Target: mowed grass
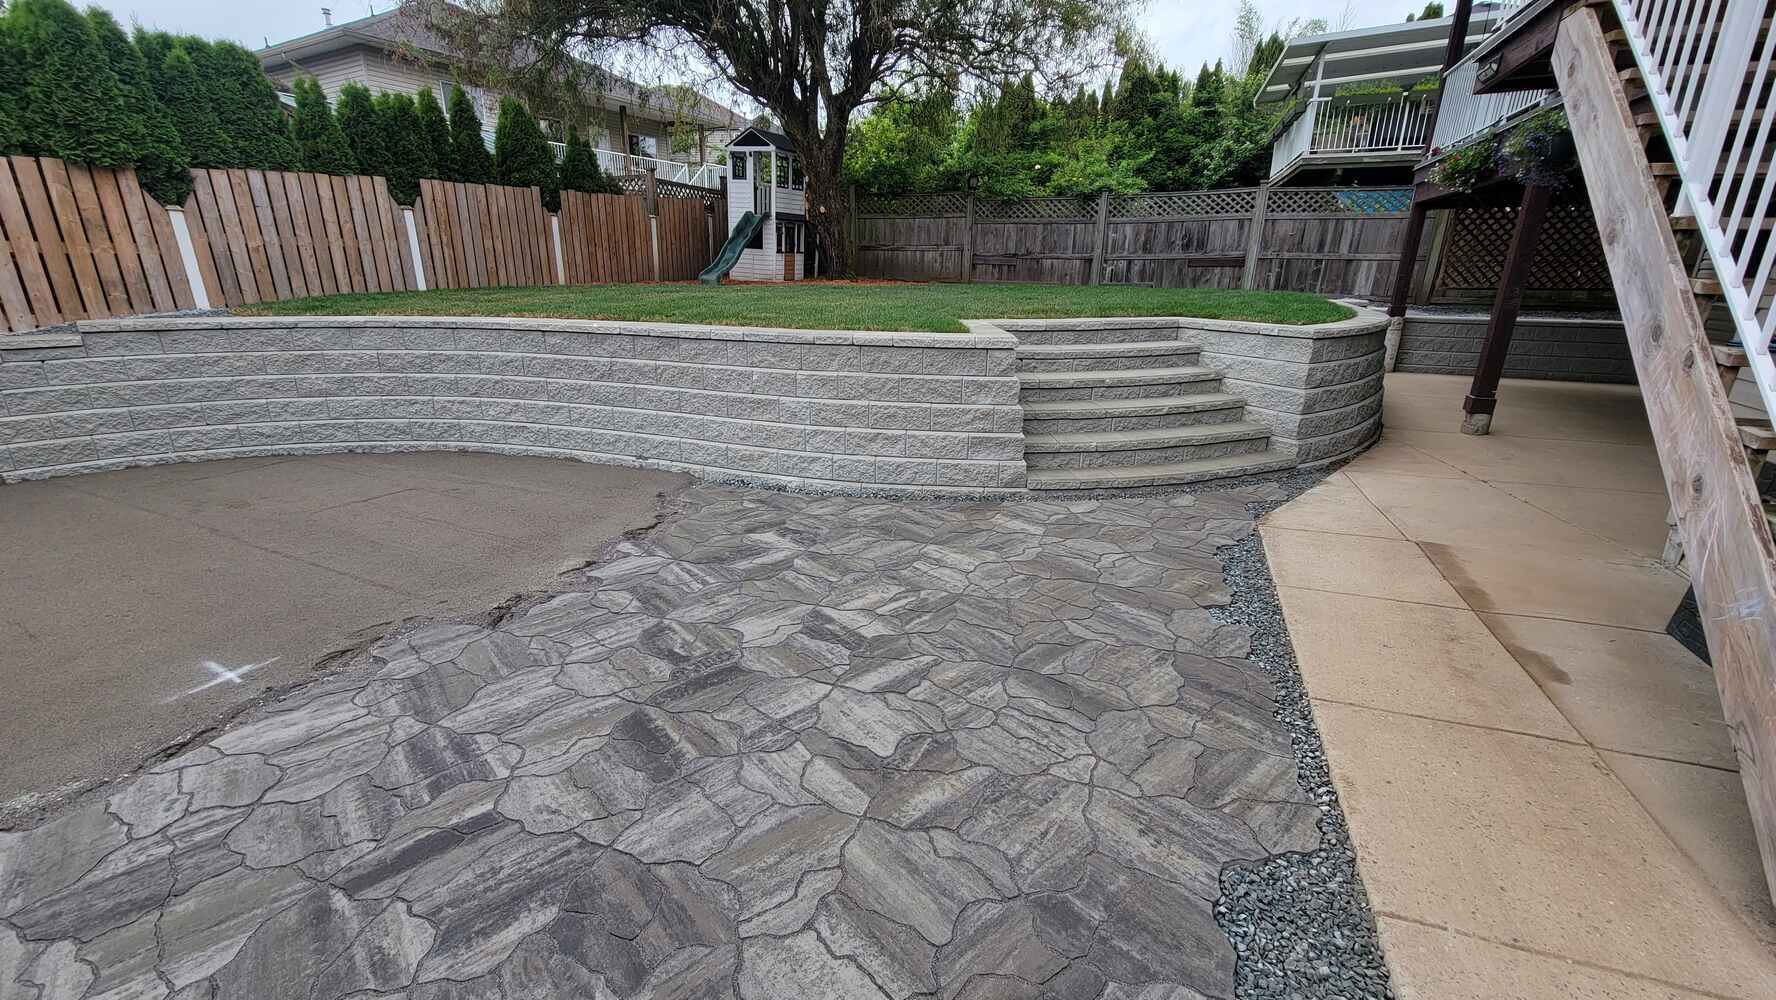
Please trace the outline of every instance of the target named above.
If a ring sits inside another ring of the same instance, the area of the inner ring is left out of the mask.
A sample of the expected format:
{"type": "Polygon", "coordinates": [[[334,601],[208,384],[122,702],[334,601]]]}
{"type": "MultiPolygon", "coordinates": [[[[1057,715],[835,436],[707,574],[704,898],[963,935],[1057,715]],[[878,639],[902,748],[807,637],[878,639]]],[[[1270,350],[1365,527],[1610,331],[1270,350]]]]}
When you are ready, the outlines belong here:
{"type": "Polygon", "coordinates": [[[786,284],[753,283],[706,286],[695,283],[625,284],[496,288],[315,297],[236,308],[243,315],[349,315],[500,316],[620,320],[851,330],[910,331],[962,331],[964,319],[1178,316],[1307,325],[1342,320],[1355,314],[1348,308],[1311,294],[1288,292],[1019,284],[962,284],[812,281],[786,284]]]}

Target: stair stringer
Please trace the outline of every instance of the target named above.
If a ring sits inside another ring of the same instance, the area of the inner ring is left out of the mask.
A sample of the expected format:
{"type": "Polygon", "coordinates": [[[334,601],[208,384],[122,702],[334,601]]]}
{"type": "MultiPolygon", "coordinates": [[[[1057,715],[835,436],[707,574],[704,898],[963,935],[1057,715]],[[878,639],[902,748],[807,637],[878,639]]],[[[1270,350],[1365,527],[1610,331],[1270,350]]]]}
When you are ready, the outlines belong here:
{"type": "Polygon", "coordinates": [[[1552,58],[1594,209],[1664,476],[1677,519],[1711,652],[1724,715],[1734,745],[1771,895],[1776,899],[1776,547],[1771,538],[1674,234],[1596,11],[1584,7],[1562,20],[1552,58]]]}

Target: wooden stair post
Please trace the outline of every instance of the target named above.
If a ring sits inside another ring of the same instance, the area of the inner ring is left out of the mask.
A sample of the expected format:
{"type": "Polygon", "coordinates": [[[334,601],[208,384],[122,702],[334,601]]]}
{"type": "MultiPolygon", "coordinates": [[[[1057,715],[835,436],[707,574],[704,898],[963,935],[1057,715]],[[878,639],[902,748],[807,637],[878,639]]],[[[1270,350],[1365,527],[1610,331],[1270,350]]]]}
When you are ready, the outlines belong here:
{"type": "Polygon", "coordinates": [[[1771,895],[1776,899],[1776,552],[1733,415],[1659,189],[1596,11],[1586,7],[1567,16],[1560,25],[1552,59],[1603,241],[1646,408],[1705,627],[1724,717],[1735,749],[1771,895]]]}

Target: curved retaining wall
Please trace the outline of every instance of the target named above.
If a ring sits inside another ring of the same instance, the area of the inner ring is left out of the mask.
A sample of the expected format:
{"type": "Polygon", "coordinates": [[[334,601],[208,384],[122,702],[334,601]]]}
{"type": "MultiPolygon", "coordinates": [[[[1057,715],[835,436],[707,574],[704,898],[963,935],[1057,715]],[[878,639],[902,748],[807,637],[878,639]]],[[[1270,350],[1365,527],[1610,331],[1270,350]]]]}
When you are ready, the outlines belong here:
{"type": "Polygon", "coordinates": [[[801,488],[969,494],[1020,490],[1026,483],[1014,338],[1001,334],[893,334],[500,318],[296,318],[196,317],[80,323],[73,333],[0,337],[0,480],[15,481],[143,465],[217,458],[357,451],[465,450],[565,457],[602,463],[684,470],[723,478],[801,488]]]}

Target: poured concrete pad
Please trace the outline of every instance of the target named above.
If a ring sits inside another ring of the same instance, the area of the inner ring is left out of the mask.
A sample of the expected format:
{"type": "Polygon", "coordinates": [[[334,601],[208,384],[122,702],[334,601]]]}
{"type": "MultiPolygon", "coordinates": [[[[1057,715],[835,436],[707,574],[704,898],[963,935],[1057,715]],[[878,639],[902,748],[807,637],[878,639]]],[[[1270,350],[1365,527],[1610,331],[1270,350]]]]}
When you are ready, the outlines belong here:
{"type": "Polygon", "coordinates": [[[480,611],[590,558],[612,538],[656,519],[661,494],[675,492],[689,481],[680,475],[530,458],[441,453],[240,460],[151,468],[0,487],[0,535],[7,551],[0,584],[0,732],[7,734],[0,762],[0,825],[23,820],[59,791],[128,771],[167,743],[216,723],[263,690],[313,678],[317,661],[411,616],[480,611]]]}
{"type": "Polygon", "coordinates": [[[132,780],[91,795],[40,828],[0,837],[0,989],[66,978],[74,995],[233,998],[675,997],[822,1000],[928,997],[1232,997],[1236,953],[1213,913],[1225,865],[1318,846],[1320,811],[1299,785],[1291,743],[1244,629],[1207,611],[1231,600],[1215,550],[1250,534],[1246,504],[1274,492],[1000,504],[887,503],[701,488],[684,493],[685,513],[487,625],[431,624],[375,644],[370,671],[319,682],[132,780]]]}

